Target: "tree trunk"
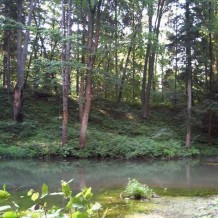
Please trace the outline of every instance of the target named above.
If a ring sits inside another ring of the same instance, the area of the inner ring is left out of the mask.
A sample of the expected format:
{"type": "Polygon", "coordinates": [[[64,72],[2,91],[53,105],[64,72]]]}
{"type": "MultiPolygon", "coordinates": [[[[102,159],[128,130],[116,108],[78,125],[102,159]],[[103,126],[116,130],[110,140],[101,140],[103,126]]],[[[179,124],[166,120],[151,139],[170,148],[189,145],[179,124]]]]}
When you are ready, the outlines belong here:
{"type": "MultiPolygon", "coordinates": [[[[63,62],[65,62],[63,69],[63,111],[62,130],[62,145],[64,145],[66,144],[68,139],[67,134],[68,114],[68,103],[69,83],[69,77],[70,65],[69,67],[70,57],[71,44],[69,40],[68,38],[68,40],[65,46],[65,42],[63,42],[63,46],[62,50],[63,54],[63,62]]],[[[63,32],[63,37],[67,36],[69,38],[69,36],[71,36],[72,30],[71,14],[72,12],[72,0],[69,0],[69,2],[66,2],[63,0],[62,24],[63,32]],[[67,9],[67,14],[65,10],[66,4],[66,3],[70,4],[69,5],[67,9]],[[65,29],[67,25],[67,33],[65,36],[65,29]]]]}
{"type": "Polygon", "coordinates": [[[115,35],[115,96],[117,100],[118,98],[118,75],[119,77],[118,72],[118,47],[117,49],[118,45],[118,18],[117,11],[118,7],[117,4],[117,0],[115,0],[115,24],[116,28],[115,35]]]}
{"type": "MultiPolygon", "coordinates": [[[[156,53],[155,42],[157,43],[158,41],[160,28],[161,18],[162,20],[163,9],[165,2],[165,0],[159,0],[158,3],[157,15],[153,32],[153,44],[149,46],[153,47],[152,48],[152,53],[150,54],[148,52],[148,58],[146,54],[145,64],[146,64],[148,59],[149,59],[149,68],[148,81],[144,94],[142,89],[142,98],[144,95],[144,99],[142,99],[142,103],[144,100],[144,104],[142,106],[142,114],[143,118],[148,118],[149,110],[149,104],[151,87],[154,73],[154,66],[156,53]]],[[[152,31],[152,11],[151,14],[149,16],[149,32],[152,31]]],[[[144,67],[147,71],[147,67],[145,66],[144,67]]],[[[150,44],[149,42],[148,46],[150,44]]],[[[142,85],[145,86],[145,84],[142,85]]],[[[145,82],[144,80],[143,83],[145,82]]]]}
{"type": "Polygon", "coordinates": [[[86,144],[86,139],[88,123],[89,115],[91,107],[91,100],[92,96],[91,92],[92,86],[92,78],[91,78],[95,60],[99,39],[100,29],[100,12],[102,1],[103,0],[99,0],[94,6],[94,8],[92,8],[90,0],[89,1],[90,12],[89,19],[88,37],[87,58],[87,70],[86,83],[85,98],[85,102],[83,114],[81,121],[81,127],[80,131],[79,144],[80,148],[83,148],[86,144]],[[96,24],[95,37],[94,34],[94,26],[96,9],[97,7],[96,24]],[[93,41],[94,38],[94,43],[93,41]]]}
{"type": "Polygon", "coordinates": [[[191,54],[191,34],[190,30],[191,30],[190,11],[189,4],[190,6],[189,0],[186,0],[186,10],[185,14],[186,22],[186,58],[187,62],[186,66],[187,82],[187,96],[188,94],[187,103],[187,125],[186,140],[185,147],[190,148],[191,146],[191,127],[192,109],[192,73],[191,54]]]}
{"type": "MultiPolygon", "coordinates": [[[[28,50],[28,47],[30,32],[27,28],[25,35],[24,40],[23,50],[21,45],[22,41],[22,31],[21,27],[18,27],[17,36],[17,54],[18,74],[17,83],[15,87],[14,94],[14,120],[17,122],[22,122],[23,120],[22,110],[23,100],[24,77],[25,64],[26,62],[28,50]]],[[[27,23],[27,27],[31,25],[32,15],[35,5],[36,0],[32,0],[29,4],[29,11],[27,23]]],[[[17,4],[18,10],[18,22],[22,22],[22,0],[18,0],[18,6],[17,4]]]]}
{"type": "Polygon", "coordinates": [[[121,82],[118,96],[117,103],[119,104],[121,101],[123,93],[124,83],[126,77],[126,73],[129,62],[131,50],[132,50],[132,45],[130,45],[128,49],[128,52],[126,60],[125,65],[123,72],[122,79],[121,77],[121,82]]]}
{"type": "Polygon", "coordinates": [[[130,60],[130,54],[132,49],[134,45],[133,44],[138,30],[141,26],[141,19],[138,24],[135,28],[133,34],[130,44],[130,46],[129,46],[126,60],[125,65],[123,72],[122,79],[121,77],[121,82],[120,86],[119,91],[117,102],[119,104],[121,102],[123,93],[124,86],[124,82],[126,77],[127,68],[130,60]]]}
{"type": "MultiPolygon", "coordinates": [[[[212,89],[213,76],[214,72],[213,74],[213,50],[212,33],[210,29],[209,36],[209,54],[210,62],[209,79],[209,98],[210,102],[212,99],[213,87],[212,89]]],[[[212,115],[212,111],[210,108],[208,116],[208,144],[211,145],[212,143],[211,137],[212,127],[212,119],[213,121],[212,115]]],[[[209,23],[211,23],[212,17],[212,5],[210,0],[209,5],[209,23]]]]}
{"type": "MultiPolygon", "coordinates": [[[[82,118],[84,109],[84,90],[85,86],[84,75],[84,70],[81,70],[80,75],[80,81],[79,98],[79,116],[80,122],[82,122],[82,118]]],[[[83,28],[82,37],[82,51],[81,62],[85,67],[85,53],[84,49],[86,41],[85,38],[86,24],[86,20],[85,16],[82,15],[82,24],[83,28]]],[[[81,14],[83,13],[82,11],[81,14]]]]}

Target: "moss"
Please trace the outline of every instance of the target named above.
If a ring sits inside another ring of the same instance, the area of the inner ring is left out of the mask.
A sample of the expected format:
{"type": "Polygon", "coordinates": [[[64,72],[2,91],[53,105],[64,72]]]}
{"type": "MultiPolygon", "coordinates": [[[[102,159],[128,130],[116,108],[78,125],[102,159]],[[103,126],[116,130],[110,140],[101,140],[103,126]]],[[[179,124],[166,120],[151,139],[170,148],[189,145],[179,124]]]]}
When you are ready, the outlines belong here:
{"type": "Polygon", "coordinates": [[[138,213],[149,213],[155,208],[155,204],[151,201],[146,202],[142,200],[132,200],[123,198],[121,193],[124,190],[120,189],[106,189],[108,190],[103,190],[99,192],[95,193],[95,200],[100,201],[103,206],[103,208],[108,208],[108,212],[107,217],[123,217],[126,215],[138,213]]]}
{"type": "Polygon", "coordinates": [[[153,188],[156,193],[161,196],[168,196],[177,197],[182,196],[191,197],[200,196],[198,197],[210,196],[216,194],[218,194],[218,188],[215,189],[211,188],[153,188]]]}

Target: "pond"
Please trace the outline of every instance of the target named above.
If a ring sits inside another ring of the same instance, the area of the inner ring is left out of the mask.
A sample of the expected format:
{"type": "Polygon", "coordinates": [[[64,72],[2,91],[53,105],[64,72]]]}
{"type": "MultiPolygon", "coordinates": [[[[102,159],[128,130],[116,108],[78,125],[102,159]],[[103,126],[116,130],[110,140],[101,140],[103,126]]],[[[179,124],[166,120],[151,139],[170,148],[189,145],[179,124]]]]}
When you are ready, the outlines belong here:
{"type": "Polygon", "coordinates": [[[56,190],[60,185],[60,181],[74,179],[74,181],[72,185],[75,190],[79,190],[85,186],[91,186],[94,190],[98,190],[110,188],[119,188],[124,187],[127,183],[129,178],[135,178],[141,182],[153,187],[160,188],[197,188],[218,189],[218,167],[216,164],[212,164],[206,160],[194,160],[186,159],[188,160],[166,161],[123,161],[117,160],[111,161],[81,160],[55,161],[18,160],[0,160],[0,186],[6,184],[8,189],[11,191],[18,189],[40,188],[42,184],[45,183],[52,189],[56,190]]]}
{"type": "MultiPolygon", "coordinates": [[[[85,186],[93,188],[95,196],[94,200],[99,202],[106,208],[110,209],[107,217],[112,218],[117,217],[141,217],[140,213],[144,218],[146,213],[157,213],[164,217],[178,218],[179,217],[191,217],[198,207],[207,206],[205,199],[198,196],[218,194],[218,166],[215,158],[215,163],[207,160],[197,160],[185,159],[187,160],[167,161],[130,161],[112,160],[108,161],[86,160],[45,161],[33,160],[0,160],[0,187],[6,184],[7,190],[11,192],[15,202],[19,202],[19,206],[26,209],[32,206],[32,202],[26,197],[19,196],[26,196],[27,191],[32,188],[40,191],[41,184],[46,183],[49,187],[49,191],[60,191],[60,184],[61,180],[67,181],[73,178],[74,180],[71,185],[75,195],[79,190],[85,186]],[[154,189],[157,194],[161,196],[169,196],[155,199],[149,202],[128,201],[120,198],[120,193],[124,190],[129,178],[134,178],[141,182],[146,184],[154,189]],[[128,215],[133,213],[133,216],[128,215]]],[[[55,204],[64,205],[67,203],[58,197],[48,201],[50,207],[55,204]]]]}

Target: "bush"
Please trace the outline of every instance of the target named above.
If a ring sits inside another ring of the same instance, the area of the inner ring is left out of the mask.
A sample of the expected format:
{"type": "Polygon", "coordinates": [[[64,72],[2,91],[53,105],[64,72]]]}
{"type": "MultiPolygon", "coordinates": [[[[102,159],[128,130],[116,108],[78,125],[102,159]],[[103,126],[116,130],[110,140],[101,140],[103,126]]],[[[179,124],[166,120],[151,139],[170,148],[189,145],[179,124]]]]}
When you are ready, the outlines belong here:
{"type": "Polygon", "coordinates": [[[147,185],[139,183],[136,179],[130,179],[128,183],[124,192],[125,195],[131,198],[138,199],[150,199],[153,195],[154,194],[153,190],[148,187],[147,185]]]}

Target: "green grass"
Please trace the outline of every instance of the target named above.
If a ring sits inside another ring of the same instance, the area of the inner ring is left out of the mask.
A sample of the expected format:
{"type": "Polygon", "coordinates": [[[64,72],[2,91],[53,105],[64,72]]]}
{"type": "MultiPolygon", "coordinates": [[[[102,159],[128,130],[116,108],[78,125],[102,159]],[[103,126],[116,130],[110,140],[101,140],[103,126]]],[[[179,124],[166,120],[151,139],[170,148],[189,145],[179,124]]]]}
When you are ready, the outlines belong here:
{"type": "Polygon", "coordinates": [[[23,110],[24,116],[24,123],[15,123],[12,119],[12,95],[9,96],[4,93],[0,93],[0,101],[2,108],[0,115],[0,157],[15,158],[37,157],[50,156],[85,158],[118,158],[122,159],[145,158],[165,158],[165,159],[198,155],[202,153],[210,155],[213,154],[218,154],[218,149],[215,145],[213,148],[201,149],[195,139],[195,147],[189,150],[184,149],[185,127],[184,118],[181,114],[178,109],[174,110],[170,107],[158,107],[151,109],[151,115],[149,120],[142,120],[140,114],[140,105],[129,105],[124,103],[118,106],[114,102],[102,100],[93,102],[89,122],[87,134],[87,146],[83,149],[79,149],[78,142],[80,124],[78,118],[78,104],[75,100],[70,100],[69,105],[68,144],[62,147],[61,144],[61,120],[62,102],[60,96],[53,96],[51,101],[47,98],[40,98],[32,97],[27,91],[24,95],[24,106],[23,110]]]}

